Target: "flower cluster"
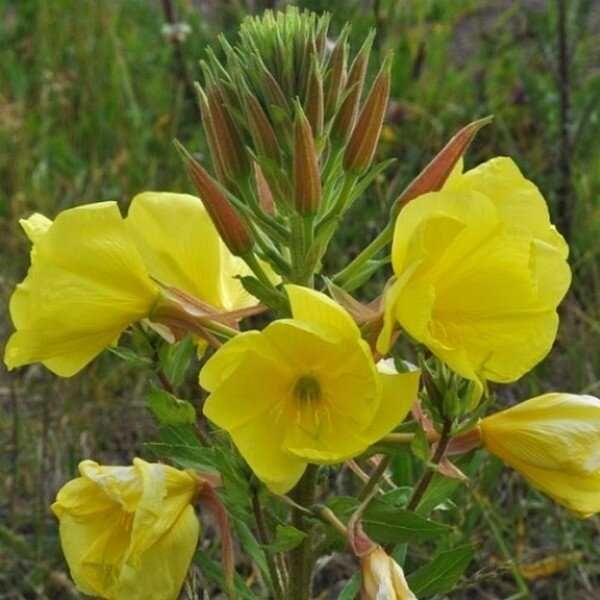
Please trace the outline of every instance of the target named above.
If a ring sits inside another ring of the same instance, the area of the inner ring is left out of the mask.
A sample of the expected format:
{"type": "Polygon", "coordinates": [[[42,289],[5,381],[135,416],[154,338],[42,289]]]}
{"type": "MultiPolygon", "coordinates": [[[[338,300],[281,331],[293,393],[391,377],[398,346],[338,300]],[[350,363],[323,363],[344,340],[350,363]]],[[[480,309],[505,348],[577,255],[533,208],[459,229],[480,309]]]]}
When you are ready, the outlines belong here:
{"type": "MultiPolygon", "coordinates": [[[[390,56],[386,57],[368,92],[363,94],[372,39],[371,34],[349,64],[348,28],[335,41],[328,41],[328,18],[290,10],[244,21],[236,47],[221,39],[224,62],[209,51],[199,101],[214,174],[178,145],[197,195],[146,192],[134,197],[124,218],[115,202],[100,202],[65,210],[52,221],[38,213],[20,222],[32,243],[31,267],[11,298],[10,311],[15,330],[6,346],[4,361],[9,368],[40,362],[60,377],[73,376],[133,326],[159,344],[171,345],[187,337],[202,351],[212,348],[199,373],[199,385],[208,394],[202,405],[204,456],[226,453],[229,458],[212,464],[224,477],[210,486],[208,475],[135,459],[132,467],[108,467],[86,459],[80,465],[80,477],[64,485],[51,509],[59,519],[62,547],[76,585],[84,593],[111,599],[176,599],[194,554],[201,529],[193,505],[216,507],[222,524],[229,509],[239,518],[249,512],[232,506],[231,471],[239,465],[238,479],[250,478],[259,537],[268,551],[260,494],[291,507],[291,524],[298,535],[288,567],[268,560],[272,596],[300,600],[308,595],[312,527],[307,516],[347,533],[346,526],[328,509],[315,508],[315,473],[346,464],[362,474],[357,462],[377,456],[377,466],[347,527],[358,527],[385,471],[392,445],[427,439],[435,445],[425,457],[424,475],[401,511],[417,509],[435,468],[442,475],[465,477],[448,457],[481,446],[519,472],[534,486],[582,518],[600,511],[600,399],[552,392],[485,416],[492,399],[488,382],[509,383],[526,374],[552,350],[559,322],[557,308],[571,284],[567,244],[552,224],[543,195],[510,158],[498,157],[464,172],[462,157],[483,121],[472,123],[458,133],[392,205],[389,223],[369,246],[337,275],[324,273],[322,259],[347,210],[386,165],[373,162],[390,91],[390,56]],[[385,261],[372,260],[380,253],[391,260],[394,274],[380,297],[365,306],[350,295],[385,261]],[[398,357],[399,337],[410,347],[414,366],[398,357]],[[264,311],[269,319],[248,319],[264,311]],[[226,494],[213,491],[223,483],[226,494]]],[[[363,569],[363,598],[416,598],[400,565],[362,533],[363,550],[351,543],[363,569]]],[[[194,409],[167,386],[169,408],[157,413],[171,427],[186,427],[186,448],[197,442],[194,409]]],[[[228,528],[223,525],[225,587],[232,591],[233,567],[228,528]]],[[[318,482],[324,500],[331,490],[318,482]]]]}

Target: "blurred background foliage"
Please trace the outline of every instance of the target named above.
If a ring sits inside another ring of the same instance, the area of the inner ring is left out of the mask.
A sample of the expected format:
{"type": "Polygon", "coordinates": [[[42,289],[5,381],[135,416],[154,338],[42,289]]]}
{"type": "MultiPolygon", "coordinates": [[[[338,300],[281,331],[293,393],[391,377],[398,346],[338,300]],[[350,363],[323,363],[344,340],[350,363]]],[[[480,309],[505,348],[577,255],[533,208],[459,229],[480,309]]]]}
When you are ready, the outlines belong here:
{"type": "MultiPolygon", "coordinates": [[[[551,388],[600,395],[600,2],[596,0],[308,0],[294,4],[320,12],[330,10],[334,32],[350,20],[354,48],[372,27],[378,27],[373,72],[388,49],[395,50],[392,99],[378,156],[398,160],[378,179],[348,217],[326,260],[329,270],[343,265],[383,226],[391,200],[463,124],[492,113],[495,121],[481,132],[467,155],[467,167],[496,155],[509,154],[545,193],[556,221],[570,240],[574,283],[562,309],[561,331],[552,356],[516,386],[497,390],[502,402],[510,402],[551,388]]],[[[285,2],[241,0],[0,0],[0,339],[5,341],[11,330],[7,307],[12,288],[26,273],[29,246],[17,220],[37,210],[53,218],[60,210],[86,202],[117,199],[125,212],[129,200],[140,190],[191,191],[172,142],[175,136],[209,162],[190,83],[200,76],[198,61],[221,30],[231,39],[242,17],[285,2]],[[166,38],[164,25],[170,20],[187,23],[191,31],[179,44],[166,38]]],[[[107,352],[81,374],[63,381],[36,365],[8,374],[0,366],[0,598],[77,598],[66,576],[48,506],[59,486],[73,476],[79,459],[93,457],[101,462],[128,462],[154,434],[144,401],[149,373],[137,371],[107,352]]],[[[598,598],[600,591],[600,520],[577,522],[486,456],[477,462],[472,485],[465,487],[449,508],[464,537],[478,547],[469,582],[452,594],[451,598],[598,598]]],[[[341,565],[335,574],[317,574],[317,590],[323,598],[336,598],[336,581],[349,577],[341,565]]],[[[378,292],[385,278],[385,274],[361,292],[365,299],[378,292]]],[[[190,398],[199,398],[191,371],[188,384],[190,398]]],[[[187,595],[196,596],[191,582],[187,595]]]]}

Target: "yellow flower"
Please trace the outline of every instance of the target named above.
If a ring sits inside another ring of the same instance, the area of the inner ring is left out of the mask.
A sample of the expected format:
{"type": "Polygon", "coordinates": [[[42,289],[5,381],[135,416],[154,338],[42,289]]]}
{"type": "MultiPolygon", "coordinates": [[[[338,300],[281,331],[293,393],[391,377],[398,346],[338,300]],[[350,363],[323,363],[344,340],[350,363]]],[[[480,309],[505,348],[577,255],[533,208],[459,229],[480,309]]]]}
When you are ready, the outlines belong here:
{"type": "Polygon", "coordinates": [[[498,157],[462,174],[460,167],[454,171],[441,191],[422,195],[408,204],[397,217],[392,252],[392,262],[397,279],[386,295],[385,326],[377,345],[382,353],[389,349],[393,326],[396,321],[414,338],[422,343],[461,376],[478,381],[485,379],[500,382],[515,381],[540,361],[549,351],[555,338],[558,322],[556,307],[567,291],[571,276],[567,262],[568,246],[550,222],[546,203],[535,185],[524,177],[510,158],[498,157]]]}
{"type": "Polygon", "coordinates": [[[376,547],[360,558],[362,574],[362,581],[361,600],[418,600],[408,586],[402,569],[380,546],[376,547]]]}
{"type": "Polygon", "coordinates": [[[194,475],[160,464],[152,464],[136,458],[132,466],[103,467],[90,460],[80,462],[79,469],[81,476],[69,482],[59,491],[52,509],[59,520],[61,544],[73,579],[82,593],[112,600],[175,600],[178,596],[197,545],[200,529],[200,525],[191,503],[201,480],[194,475]]]}
{"type": "Polygon", "coordinates": [[[149,278],[140,256],[131,240],[116,203],[104,202],[73,208],[60,213],[54,222],[36,214],[22,223],[33,244],[30,269],[24,281],[18,285],[10,300],[10,314],[16,330],[7,343],[4,360],[9,368],[40,361],[59,376],[71,376],[82,368],[106,347],[116,342],[122,331],[132,323],[148,315],[158,294],[158,287],[149,278]]]}
{"type": "Polygon", "coordinates": [[[298,481],[308,463],[337,463],[358,454],[390,431],[403,420],[417,395],[419,372],[403,373],[378,372],[367,344],[361,339],[359,329],[348,313],[325,295],[299,286],[286,286],[294,318],[274,321],[263,330],[242,333],[223,346],[206,364],[200,373],[200,384],[211,393],[204,406],[204,414],[216,424],[229,432],[239,450],[254,471],[274,492],[285,493],[298,481]]]}
{"type": "Polygon", "coordinates": [[[67,377],[79,371],[109,345],[116,343],[123,330],[133,323],[149,316],[159,294],[159,288],[152,278],[181,290],[220,309],[232,310],[256,304],[256,299],[246,293],[236,275],[249,273],[245,264],[229,252],[219,237],[200,200],[189,195],[147,192],[134,197],[127,219],[122,218],[116,202],[105,202],[80,206],[60,213],[54,222],[38,214],[20,222],[33,243],[30,269],[24,281],[17,286],[10,303],[11,316],[17,331],[11,337],[5,350],[5,362],[9,368],[40,361],[56,374],[67,377]]]}
{"type": "Polygon", "coordinates": [[[482,420],[480,424],[481,439],[486,449],[526,477],[531,484],[583,518],[600,511],[600,400],[591,396],[556,393],[550,393],[536,397],[494,414],[482,420]]]}

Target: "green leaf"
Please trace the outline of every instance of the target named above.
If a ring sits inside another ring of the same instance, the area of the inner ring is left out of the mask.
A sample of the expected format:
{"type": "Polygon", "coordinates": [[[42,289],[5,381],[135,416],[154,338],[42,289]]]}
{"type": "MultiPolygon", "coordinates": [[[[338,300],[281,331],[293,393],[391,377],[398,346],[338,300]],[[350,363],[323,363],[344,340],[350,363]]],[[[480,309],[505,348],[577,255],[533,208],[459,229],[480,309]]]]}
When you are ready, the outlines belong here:
{"type": "Polygon", "coordinates": [[[160,424],[166,425],[191,424],[195,423],[196,419],[196,413],[195,409],[189,402],[177,398],[171,394],[158,388],[153,388],[149,393],[147,399],[149,407],[153,414],[160,424]]]}
{"type": "Polygon", "coordinates": [[[352,577],[346,584],[338,596],[338,600],[354,600],[359,592],[362,580],[360,572],[356,572],[352,577]]]}
{"type": "Polygon", "coordinates": [[[189,336],[174,344],[164,344],[161,348],[159,355],[161,368],[172,385],[177,388],[184,382],[186,374],[196,354],[196,344],[191,336],[189,336]]]}
{"type": "Polygon", "coordinates": [[[160,441],[145,443],[147,448],[159,457],[168,459],[181,468],[188,468],[203,471],[219,472],[217,457],[214,449],[202,446],[196,437],[193,427],[188,424],[178,424],[180,425],[165,426],[160,429],[159,435],[160,441]]]}
{"type": "Polygon", "coordinates": [[[411,450],[415,456],[425,463],[428,463],[430,457],[429,444],[425,433],[422,428],[419,427],[415,433],[415,437],[411,444],[411,450]]]}
{"type": "Polygon", "coordinates": [[[267,548],[272,552],[286,552],[300,545],[306,537],[306,533],[292,526],[277,525],[276,530],[276,535],[275,539],[267,548]]]}
{"type": "Polygon", "coordinates": [[[435,555],[433,559],[407,577],[407,581],[411,590],[418,596],[427,596],[446,593],[453,589],[473,558],[473,548],[469,545],[463,545],[448,550],[444,550],[435,555]]]}
{"type": "Polygon", "coordinates": [[[344,282],[342,286],[344,290],[350,292],[360,287],[370,279],[374,273],[389,262],[389,258],[383,259],[373,259],[369,260],[359,269],[357,271],[352,278],[344,282]]]}
{"type": "Polygon", "coordinates": [[[121,346],[110,346],[107,350],[129,363],[134,367],[139,368],[148,367],[152,365],[152,360],[138,353],[130,348],[121,346]]]}
{"type": "MultiPolygon", "coordinates": [[[[223,570],[219,562],[211,559],[204,551],[196,552],[195,561],[200,567],[202,574],[208,581],[213,583],[221,590],[225,590],[225,580],[223,570]]],[[[241,577],[237,574],[234,575],[234,584],[238,599],[245,600],[258,600],[258,598],[247,586],[241,577]]]]}
{"type": "Polygon", "coordinates": [[[252,560],[260,570],[263,578],[268,584],[272,585],[271,579],[264,550],[256,539],[250,528],[245,522],[240,519],[233,519],[233,524],[239,540],[243,548],[252,560]]]}
{"type": "MultiPolygon", "coordinates": [[[[367,535],[380,544],[392,544],[420,542],[431,539],[438,538],[449,533],[451,528],[446,525],[431,520],[404,509],[398,507],[398,501],[404,490],[397,490],[383,496],[375,498],[364,513],[362,521],[367,535]]],[[[357,507],[359,502],[354,498],[348,497],[339,497],[329,500],[328,505],[342,520],[347,521],[357,507]]]]}

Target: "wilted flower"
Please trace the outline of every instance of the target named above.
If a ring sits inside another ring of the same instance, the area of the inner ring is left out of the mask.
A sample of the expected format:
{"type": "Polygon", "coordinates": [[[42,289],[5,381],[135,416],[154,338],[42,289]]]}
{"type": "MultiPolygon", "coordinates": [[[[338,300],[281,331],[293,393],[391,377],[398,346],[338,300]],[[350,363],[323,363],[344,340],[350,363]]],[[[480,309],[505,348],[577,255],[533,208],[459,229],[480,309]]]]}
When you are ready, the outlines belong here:
{"type": "Polygon", "coordinates": [[[286,286],[294,318],[275,321],[260,332],[252,331],[240,334],[224,345],[206,364],[200,373],[200,384],[211,393],[204,406],[204,412],[209,419],[230,433],[238,449],[255,472],[274,491],[285,493],[298,481],[308,463],[337,463],[358,454],[391,430],[404,419],[416,397],[419,377],[419,372],[395,374],[378,372],[366,342],[361,339],[359,329],[348,313],[325,295],[301,286],[286,286]]]}
{"type": "Polygon", "coordinates": [[[360,557],[362,576],[361,600],[417,600],[406,581],[403,570],[380,546],[375,546],[372,550],[360,557]]]}
{"type": "Polygon", "coordinates": [[[197,476],[162,464],[152,464],[136,458],[132,466],[101,466],[90,460],[80,462],[79,469],[81,476],[69,482],[59,491],[52,509],[60,522],[60,537],[62,546],[72,577],[81,592],[95,596],[112,600],[175,600],[178,596],[196,548],[200,531],[200,525],[191,503],[201,481],[197,476]]]}
{"type": "Polygon", "coordinates": [[[394,321],[398,322],[413,338],[422,343],[460,375],[469,379],[505,382],[516,380],[539,362],[549,351],[555,338],[558,324],[557,306],[567,291],[571,277],[567,262],[568,246],[550,222],[546,203],[534,184],[524,178],[511,159],[500,157],[489,161],[463,174],[456,168],[441,191],[425,194],[413,200],[402,210],[397,218],[392,253],[393,266],[397,279],[386,295],[385,326],[378,343],[379,351],[389,350],[394,321]]]}
{"type": "Polygon", "coordinates": [[[527,478],[530,483],[550,496],[556,501],[583,517],[589,516],[600,511],[600,399],[591,396],[556,393],[549,393],[526,401],[487,417],[480,422],[481,439],[486,449],[527,478]]]}
{"type": "Polygon", "coordinates": [[[256,300],[245,292],[236,275],[249,273],[241,259],[233,257],[219,237],[200,201],[190,195],[147,192],[134,197],[127,219],[122,218],[116,203],[108,202],[84,205],[63,211],[53,222],[37,213],[21,223],[33,243],[30,269],[24,281],[18,285],[10,300],[10,312],[16,330],[7,343],[4,360],[9,369],[38,361],[57,374],[67,377],[79,371],[104,349],[117,341],[123,330],[136,321],[149,317],[159,295],[159,287],[153,278],[168,286],[173,286],[217,308],[231,310],[256,304],[256,300]]]}

